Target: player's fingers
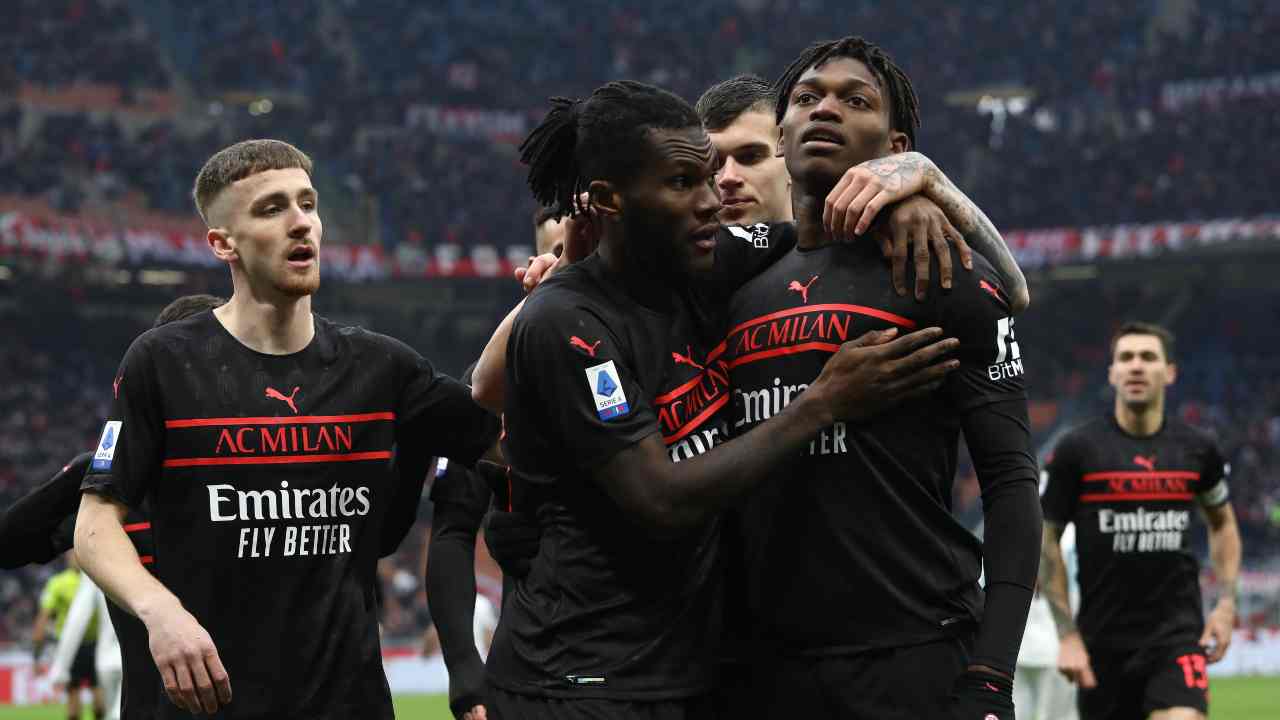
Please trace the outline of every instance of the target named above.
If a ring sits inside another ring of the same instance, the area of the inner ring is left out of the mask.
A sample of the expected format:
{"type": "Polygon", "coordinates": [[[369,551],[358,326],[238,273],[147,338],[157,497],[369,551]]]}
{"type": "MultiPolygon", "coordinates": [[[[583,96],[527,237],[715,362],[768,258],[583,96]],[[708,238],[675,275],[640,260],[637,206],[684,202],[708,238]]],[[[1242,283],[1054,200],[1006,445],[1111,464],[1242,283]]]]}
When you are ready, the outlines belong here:
{"type": "Polygon", "coordinates": [[[1085,689],[1094,689],[1097,685],[1097,681],[1090,664],[1086,663],[1082,670],[1080,677],[1080,686],[1085,689]]]}
{"type": "Polygon", "coordinates": [[[962,233],[956,229],[947,221],[944,228],[946,237],[955,247],[959,255],[964,268],[971,271],[973,268],[973,251],[965,239],[962,233]]]}
{"type": "Polygon", "coordinates": [[[187,659],[184,655],[175,665],[175,673],[178,681],[179,695],[182,701],[180,706],[190,712],[198,714],[200,710],[200,703],[195,691],[192,675],[187,663],[187,659]]]}
{"type": "Polygon", "coordinates": [[[212,714],[218,710],[217,698],[212,683],[203,661],[192,663],[190,667],[196,694],[199,705],[206,713],[212,714]]]}
{"type": "Polygon", "coordinates": [[[898,361],[893,369],[893,375],[900,377],[940,361],[946,356],[954,353],[959,346],[959,340],[955,338],[947,338],[920,348],[898,361]]]}
{"type": "Polygon", "coordinates": [[[487,713],[485,707],[482,705],[476,705],[472,710],[474,720],[487,720],[487,713]]]}
{"type": "Polygon", "coordinates": [[[823,218],[823,226],[825,231],[829,234],[833,234],[834,220],[836,214],[835,207],[838,200],[843,194],[852,181],[851,174],[847,173],[840,178],[835,187],[828,194],[824,201],[823,218]]]}
{"type": "Polygon", "coordinates": [[[915,290],[915,297],[918,302],[925,299],[931,274],[930,267],[930,247],[927,235],[927,228],[918,228],[913,229],[912,238],[914,253],[914,262],[916,271],[915,290]]]}
{"type": "Polygon", "coordinates": [[[223,705],[229,704],[232,699],[232,688],[228,673],[222,663],[215,648],[204,657],[204,664],[207,669],[219,702],[223,705]]]}
{"type": "Polygon", "coordinates": [[[922,394],[936,388],[945,380],[947,375],[959,367],[959,362],[955,360],[947,360],[920,368],[904,375],[894,381],[888,388],[889,392],[894,394],[913,393],[918,390],[922,394]]]}
{"type": "Polygon", "coordinates": [[[164,688],[166,694],[173,703],[179,707],[185,709],[182,702],[176,674],[174,667],[170,664],[164,664],[159,668],[164,688]]]}
{"type": "Polygon", "coordinates": [[[844,221],[841,226],[844,238],[851,240],[862,233],[863,229],[860,222],[868,205],[880,192],[880,186],[875,183],[868,183],[860,188],[858,193],[849,204],[845,214],[844,221]]]}
{"type": "Polygon", "coordinates": [[[869,331],[846,343],[845,346],[853,348],[866,347],[883,344],[893,339],[898,334],[898,330],[895,326],[885,330],[873,331],[869,331]]]}
{"type": "Polygon", "coordinates": [[[884,351],[890,358],[899,358],[906,357],[920,348],[934,343],[942,337],[943,333],[942,329],[938,327],[929,327],[906,334],[891,342],[886,344],[884,351]]]}
{"type": "Polygon", "coordinates": [[[888,191],[881,191],[874,196],[866,203],[862,212],[855,230],[855,235],[862,235],[872,223],[882,209],[895,200],[888,191]]]}
{"type": "Polygon", "coordinates": [[[946,240],[945,221],[934,220],[930,224],[928,235],[930,249],[938,258],[940,277],[940,284],[943,289],[951,290],[953,281],[953,268],[950,250],[946,240]]]}

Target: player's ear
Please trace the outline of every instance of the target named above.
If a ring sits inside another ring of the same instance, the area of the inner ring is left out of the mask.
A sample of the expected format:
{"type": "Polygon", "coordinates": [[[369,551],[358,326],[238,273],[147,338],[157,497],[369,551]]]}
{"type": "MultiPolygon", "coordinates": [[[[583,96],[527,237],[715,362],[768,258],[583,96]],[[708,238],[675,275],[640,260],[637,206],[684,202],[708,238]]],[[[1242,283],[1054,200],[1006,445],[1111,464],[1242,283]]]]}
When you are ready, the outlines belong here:
{"type": "Polygon", "coordinates": [[[782,126],[778,124],[777,128],[778,136],[777,148],[775,153],[775,157],[785,157],[785,138],[782,126]]]}
{"type": "Polygon", "coordinates": [[[910,139],[905,133],[895,130],[891,130],[889,134],[889,143],[892,154],[908,152],[912,149],[910,139]]]}
{"type": "Polygon", "coordinates": [[[209,228],[206,235],[206,239],[216,257],[224,262],[231,262],[239,258],[234,237],[224,228],[209,228]]]}
{"type": "Polygon", "coordinates": [[[1166,365],[1166,385],[1173,385],[1177,378],[1177,365],[1171,362],[1166,365]]]}
{"type": "Polygon", "coordinates": [[[609,220],[617,220],[622,210],[622,203],[621,194],[611,182],[604,180],[592,180],[588,188],[591,204],[602,218],[609,220]]]}

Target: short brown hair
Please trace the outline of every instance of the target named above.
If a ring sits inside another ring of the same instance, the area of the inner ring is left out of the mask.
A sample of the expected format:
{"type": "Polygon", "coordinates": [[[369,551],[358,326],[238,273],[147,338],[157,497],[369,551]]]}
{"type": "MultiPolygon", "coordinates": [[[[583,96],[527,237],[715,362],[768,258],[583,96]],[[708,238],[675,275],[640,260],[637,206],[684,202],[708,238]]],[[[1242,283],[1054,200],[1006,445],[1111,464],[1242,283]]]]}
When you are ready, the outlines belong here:
{"type": "Polygon", "coordinates": [[[1111,354],[1113,359],[1118,341],[1121,337],[1131,335],[1144,335],[1155,336],[1160,340],[1165,357],[1166,363],[1174,363],[1175,357],[1175,336],[1171,331],[1164,327],[1156,324],[1137,321],[1125,321],[1112,335],[1110,346],[1111,354]]]}
{"type": "Polygon", "coordinates": [[[193,197],[200,216],[208,223],[207,210],[222,191],[239,180],[261,172],[283,169],[300,168],[310,176],[313,169],[312,160],[303,152],[289,143],[272,139],[255,139],[238,142],[217,152],[207,161],[196,176],[193,191],[193,197]]]}

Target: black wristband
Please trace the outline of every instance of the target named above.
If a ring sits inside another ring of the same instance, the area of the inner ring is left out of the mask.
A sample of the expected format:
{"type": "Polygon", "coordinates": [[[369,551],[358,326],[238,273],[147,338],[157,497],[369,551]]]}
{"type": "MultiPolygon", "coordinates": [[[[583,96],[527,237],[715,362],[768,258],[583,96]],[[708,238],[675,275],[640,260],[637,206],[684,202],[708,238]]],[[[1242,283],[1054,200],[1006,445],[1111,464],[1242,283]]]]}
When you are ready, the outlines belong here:
{"type": "Polygon", "coordinates": [[[1015,714],[1012,693],[1013,683],[1010,679],[983,671],[969,670],[959,676],[954,683],[951,695],[952,703],[952,712],[951,717],[955,720],[1015,720],[1015,714]]]}

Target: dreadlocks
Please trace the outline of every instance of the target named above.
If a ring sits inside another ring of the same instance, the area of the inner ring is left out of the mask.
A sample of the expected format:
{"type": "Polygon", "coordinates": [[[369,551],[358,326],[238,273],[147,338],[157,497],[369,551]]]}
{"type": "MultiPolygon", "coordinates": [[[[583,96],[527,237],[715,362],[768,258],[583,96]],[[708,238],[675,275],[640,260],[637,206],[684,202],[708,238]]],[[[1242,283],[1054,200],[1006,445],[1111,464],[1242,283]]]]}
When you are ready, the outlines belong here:
{"type": "Polygon", "coordinates": [[[553,207],[555,216],[572,215],[583,210],[579,197],[596,178],[623,184],[645,165],[645,153],[649,146],[645,134],[652,129],[680,129],[701,125],[698,116],[685,100],[665,90],[635,81],[614,81],[597,88],[586,101],[559,97],[551,99],[552,109],[520,146],[522,162],[529,166],[528,182],[535,198],[542,205],[553,207]]]}
{"type": "Polygon", "coordinates": [[[918,99],[909,78],[880,47],[857,36],[848,36],[838,40],[813,44],[791,63],[775,83],[777,90],[775,108],[777,124],[781,124],[789,103],[791,93],[799,79],[808,69],[820,67],[830,59],[845,57],[863,62],[877,78],[889,97],[890,127],[905,134],[914,149],[916,128],[920,126],[918,99]]]}

